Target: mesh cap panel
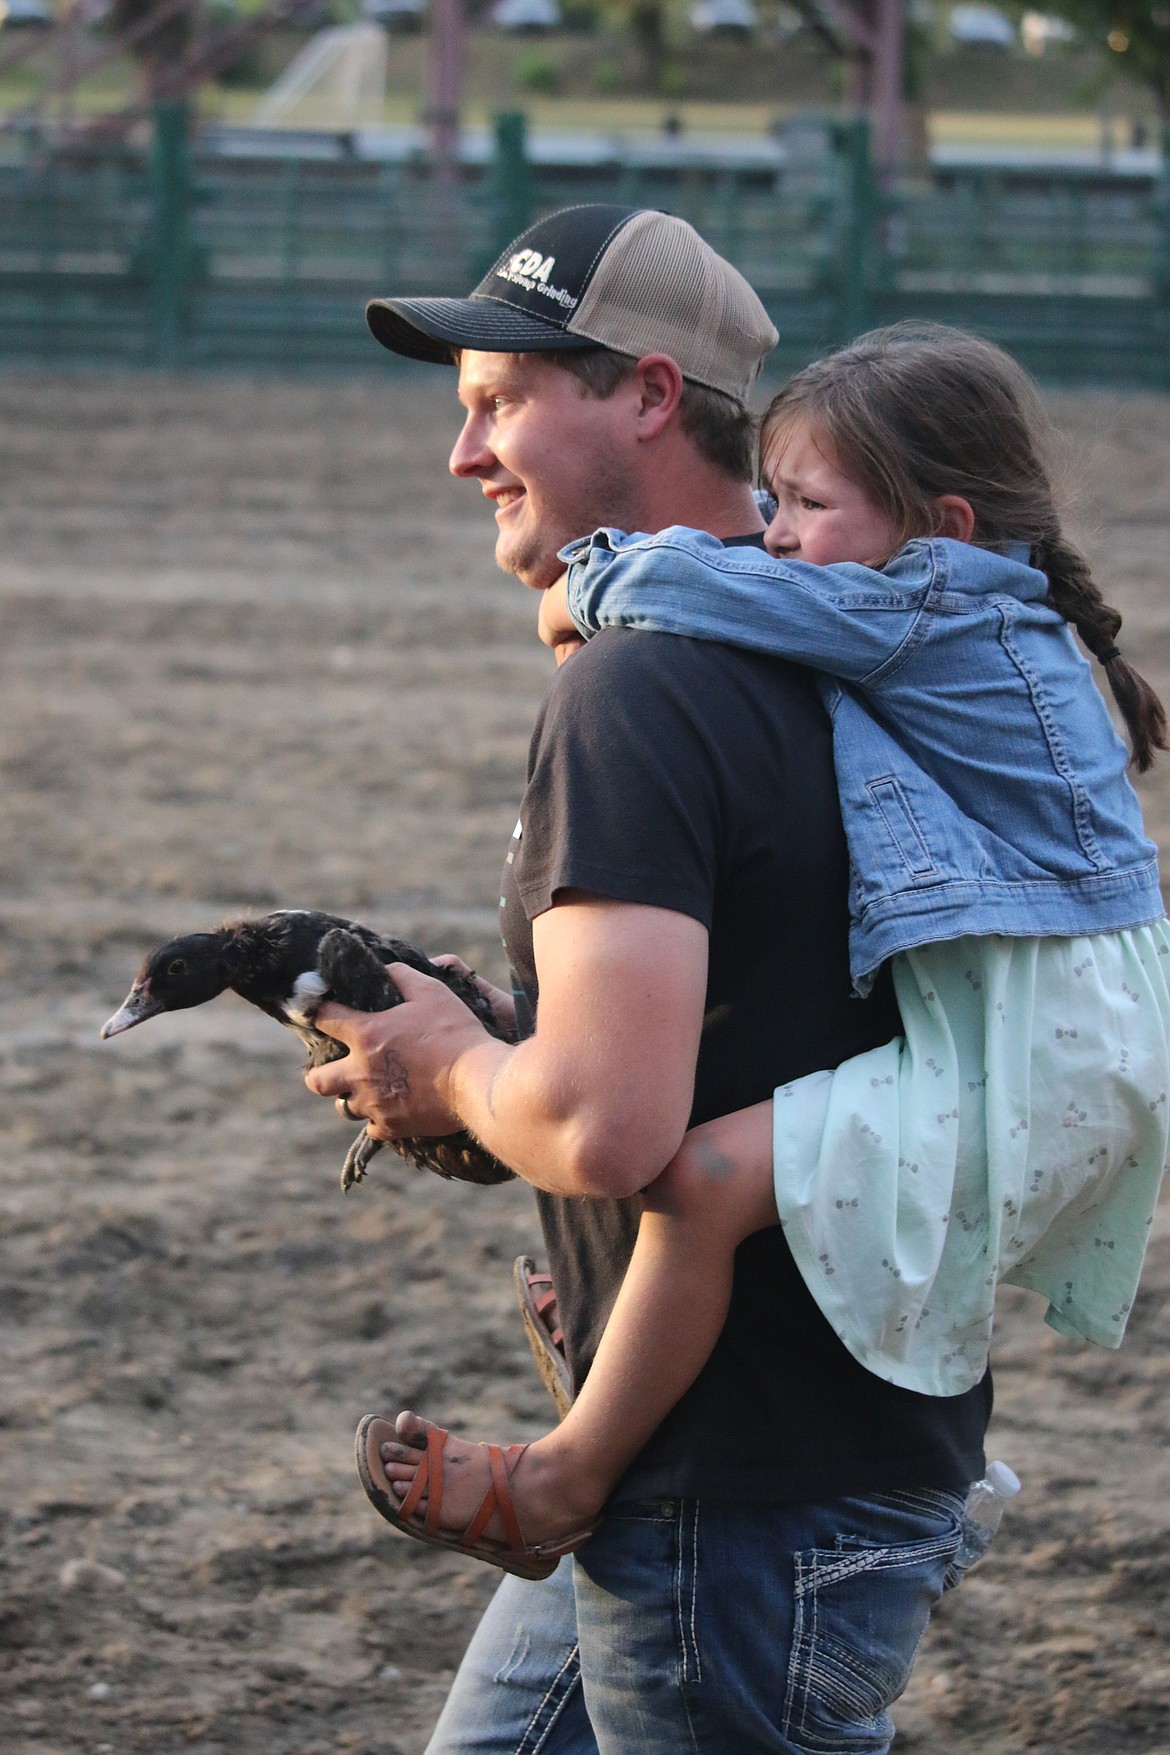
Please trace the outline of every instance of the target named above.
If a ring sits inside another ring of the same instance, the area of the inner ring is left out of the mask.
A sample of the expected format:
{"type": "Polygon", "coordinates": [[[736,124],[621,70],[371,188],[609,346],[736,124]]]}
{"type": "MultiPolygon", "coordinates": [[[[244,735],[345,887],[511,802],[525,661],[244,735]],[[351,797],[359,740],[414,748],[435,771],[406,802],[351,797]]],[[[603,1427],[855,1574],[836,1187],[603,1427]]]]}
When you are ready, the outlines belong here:
{"type": "Polygon", "coordinates": [[[741,274],[717,255],[684,220],[645,210],[630,218],[608,245],[567,327],[571,332],[633,357],[663,352],[676,360],[684,376],[745,402],[765,355],[779,339],[760,301],[741,274]]]}

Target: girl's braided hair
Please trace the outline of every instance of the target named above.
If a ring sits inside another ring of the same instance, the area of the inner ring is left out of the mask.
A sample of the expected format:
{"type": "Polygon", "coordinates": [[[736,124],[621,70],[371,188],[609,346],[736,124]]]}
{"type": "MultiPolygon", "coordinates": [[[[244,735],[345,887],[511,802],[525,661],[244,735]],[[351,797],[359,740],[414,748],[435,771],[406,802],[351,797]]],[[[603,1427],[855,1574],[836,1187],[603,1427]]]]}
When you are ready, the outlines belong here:
{"type": "Polygon", "coordinates": [[[1063,537],[1051,481],[1038,444],[1048,427],[1033,380],[998,347],[967,332],[936,324],[905,322],[870,332],[800,372],[776,395],[761,423],[761,457],[766,459],[797,417],[805,418],[832,454],[834,463],[892,520],[902,542],[938,531],[937,499],[952,494],[970,502],[975,519],[972,542],[996,551],[1011,543],[1026,543],[1033,563],[1048,579],[1048,601],[1076,630],[1087,649],[1102,664],[1129,733],[1134,763],[1140,773],[1151,767],[1156,749],[1168,749],[1166,713],[1156,692],[1120,654],[1115,643],[1122,615],[1105,602],[1084,557],[1063,537]]]}

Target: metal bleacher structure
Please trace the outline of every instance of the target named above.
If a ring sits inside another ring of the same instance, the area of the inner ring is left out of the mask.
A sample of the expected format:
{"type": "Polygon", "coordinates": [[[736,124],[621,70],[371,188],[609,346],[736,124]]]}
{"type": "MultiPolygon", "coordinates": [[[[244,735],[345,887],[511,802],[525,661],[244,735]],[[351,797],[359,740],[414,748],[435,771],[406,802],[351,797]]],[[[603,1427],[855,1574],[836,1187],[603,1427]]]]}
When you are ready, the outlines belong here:
{"type": "Polygon", "coordinates": [[[660,206],[688,217],[757,287],[782,334],[775,367],[785,371],[876,323],[921,316],[975,328],[998,340],[1048,382],[1103,382],[1170,390],[1170,151],[1121,155],[1113,162],[935,162],[878,183],[864,120],[808,117],[757,143],[669,136],[634,141],[528,139],[521,116],[499,117],[494,131],[464,132],[454,173],[438,174],[421,131],[357,128],[341,133],[193,128],[186,98],[161,101],[118,130],[42,126],[31,112],[0,128],[0,364],[290,370],[367,369],[374,360],[361,317],[365,299],[378,292],[465,292],[527,221],[570,201],[601,200],[660,206]]]}

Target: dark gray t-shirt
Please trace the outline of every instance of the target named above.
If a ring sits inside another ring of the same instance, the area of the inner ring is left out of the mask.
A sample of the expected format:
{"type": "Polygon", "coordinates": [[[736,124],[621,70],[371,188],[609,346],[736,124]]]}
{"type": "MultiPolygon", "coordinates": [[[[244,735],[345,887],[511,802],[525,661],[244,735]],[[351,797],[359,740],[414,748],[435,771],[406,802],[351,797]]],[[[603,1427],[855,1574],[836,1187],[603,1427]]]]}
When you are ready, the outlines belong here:
{"type": "MultiPolygon", "coordinates": [[[[767,1099],[780,1082],[836,1063],[898,1034],[899,1022],[888,982],[864,1002],[851,996],[847,951],[847,857],[838,804],[828,721],[810,670],[714,643],[615,628],[601,633],[556,673],[533,735],[527,788],[504,878],[501,921],[525,1016],[530,1024],[538,998],[530,922],[565,888],[677,911],[699,920],[709,931],[709,973],[691,1124],[767,1099]]],[[[747,1240],[737,1253],[732,1309],[712,1359],[624,1479],[620,1498],[688,1495],[768,1501],[819,1499],[906,1486],[962,1487],[981,1473],[991,1380],[960,1398],[929,1398],[886,1384],[852,1359],[812,1301],[778,1227],[747,1240]]],[[[575,1382],[585,1377],[630,1256],[641,1202],[537,1196],[575,1382]]]]}

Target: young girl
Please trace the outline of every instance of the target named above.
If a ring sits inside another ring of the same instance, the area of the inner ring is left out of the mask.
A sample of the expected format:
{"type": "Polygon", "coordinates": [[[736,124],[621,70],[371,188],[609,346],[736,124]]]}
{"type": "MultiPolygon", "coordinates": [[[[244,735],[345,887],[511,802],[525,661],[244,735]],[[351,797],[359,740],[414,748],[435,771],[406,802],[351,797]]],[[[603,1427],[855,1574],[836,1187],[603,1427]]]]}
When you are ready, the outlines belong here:
{"type": "Polygon", "coordinates": [[[1167,740],[1162,706],[1114,645],[1120,622],[1061,533],[1035,436],[1038,411],[1028,379],[995,347],[954,330],[904,325],[869,336],[798,374],[770,405],[761,434],[762,478],[777,503],[760,552],[676,527],[648,538],[603,531],[573,546],[567,584],[545,595],[544,634],[555,645],[617,623],[748,646],[817,667],[828,712],[852,867],[850,963],[859,993],[890,959],[905,1035],[884,1047],[781,1088],[773,1101],[693,1130],[670,1167],[649,1187],[632,1262],[591,1370],[562,1426],[530,1447],[469,1446],[411,1415],[366,1419],[358,1433],[359,1468],[373,1503],[403,1529],[534,1577],[584,1538],[623,1473],[703,1366],[725,1321],[737,1244],[777,1221],[821,1310],[858,1361],[896,1384],[931,1395],[959,1394],[985,1371],[998,1280],[1041,1291],[1057,1329],[1116,1347],[1132,1302],[1167,1153],[1170,1052],[1169,929],[1122,748],[1067,625],[1103,665],[1143,771],[1167,740]]]}

